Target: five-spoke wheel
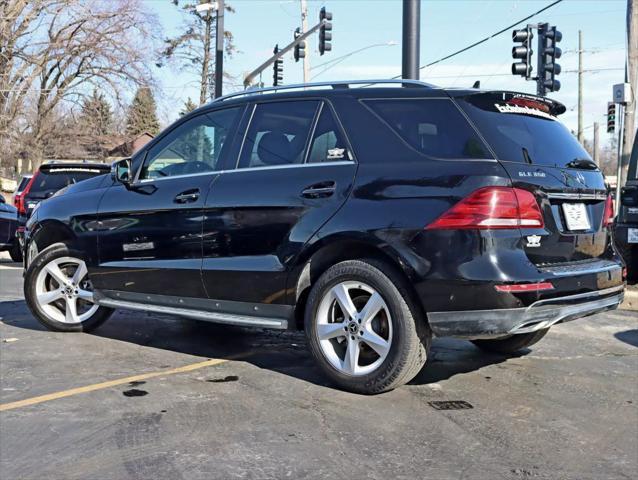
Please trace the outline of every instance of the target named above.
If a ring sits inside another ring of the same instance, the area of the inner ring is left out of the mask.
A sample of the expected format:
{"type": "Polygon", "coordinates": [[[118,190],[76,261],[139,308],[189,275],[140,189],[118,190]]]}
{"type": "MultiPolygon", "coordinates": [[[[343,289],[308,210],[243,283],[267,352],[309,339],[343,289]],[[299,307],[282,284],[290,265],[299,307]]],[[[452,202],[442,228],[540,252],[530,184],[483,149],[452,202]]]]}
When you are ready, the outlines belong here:
{"type": "Polygon", "coordinates": [[[431,335],[426,322],[420,316],[420,310],[408,293],[406,283],[401,274],[388,265],[376,260],[352,260],[339,263],[326,270],[316,281],[312,287],[307,302],[305,316],[305,329],[311,351],[323,371],[336,383],[346,389],[360,393],[378,393],[389,390],[407,382],[414,377],[425,363],[431,335]]]}
{"type": "Polygon", "coordinates": [[[102,307],[96,303],[86,264],[79,252],[69,250],[66,245],[60,243],[51,246],[39,253],[32,259],[26,274],[24,287],[27,304],[38,320],[50,329],[64,331],[86,331],[96,327],[105,320],[112,313],[111,309],[102,307]]]}
{"type": "Polygon", "coordinates": [[[69,257],[62,257],[50,261],[39,272],[36,281],[36,295],[40,308],[56,320],[60,322],[74,324],[80,323],[93,315],[99,306],[94,302],[92,288],[87,276],[87,268],[85,262],[79,258],[69,257]]]}
{"type": "Polygon", "coordinates": [[[389,353],[392,340],[392,322],[388,307],[379,293],[369,285],[362,282],[344,281],[334,286],[323,295],[317,314],[317,334],[322,351],[331,364],[340,371],[350,375],[363,375],[374,371],[385,359],[389,353]]]}

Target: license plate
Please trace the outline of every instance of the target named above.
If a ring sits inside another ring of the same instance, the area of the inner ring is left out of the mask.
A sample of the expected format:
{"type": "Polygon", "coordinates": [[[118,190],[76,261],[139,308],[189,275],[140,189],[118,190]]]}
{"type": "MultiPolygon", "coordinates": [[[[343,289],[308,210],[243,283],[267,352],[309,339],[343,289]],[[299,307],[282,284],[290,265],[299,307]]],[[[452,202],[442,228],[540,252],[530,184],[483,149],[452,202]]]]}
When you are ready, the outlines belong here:
{"type": "Polygon", "coordinates": [[[638,228],[629,228],[628,231],[628,243],[638,243],[638,228]]]}
{"type": "Polygon", "coordinates": [[[562,206],[566,221],[568,230],[576,231],[581,230],[588,230],[591,228],[586,207],[584,203],[564,203],[562,206]]]}

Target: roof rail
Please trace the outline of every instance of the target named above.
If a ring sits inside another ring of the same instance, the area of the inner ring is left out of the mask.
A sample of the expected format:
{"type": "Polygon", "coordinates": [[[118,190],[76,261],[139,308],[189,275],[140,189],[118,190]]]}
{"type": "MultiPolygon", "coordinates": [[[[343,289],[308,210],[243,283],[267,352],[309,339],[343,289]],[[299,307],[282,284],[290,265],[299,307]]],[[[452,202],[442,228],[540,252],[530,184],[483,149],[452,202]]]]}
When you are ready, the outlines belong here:
{"type": "Polygon", "coordinates": [[[330,89],[346,89],[356,85],[360,88],[371,86],[388,85],[430,88],[436,88],[433,85],[416,80],[392,79],[374,79],[372,80],[362,80],[340,81],[293,84],[289,85],[261,88],[250,88],[242,91],[231,93],[215,99],[212,103],[222,102],[230,99],[245,96],[260,94],[276,93],[282,91],[297,90],[330,89]]]}

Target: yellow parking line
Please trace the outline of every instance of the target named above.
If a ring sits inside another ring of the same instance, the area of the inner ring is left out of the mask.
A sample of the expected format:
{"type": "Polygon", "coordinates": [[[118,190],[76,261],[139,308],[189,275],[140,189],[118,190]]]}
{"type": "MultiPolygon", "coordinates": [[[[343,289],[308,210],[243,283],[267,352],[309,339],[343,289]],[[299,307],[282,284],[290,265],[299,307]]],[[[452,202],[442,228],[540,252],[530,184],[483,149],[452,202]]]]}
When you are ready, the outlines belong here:
{"type": "Polygon", "coordinates": [[[226,362],[230,359],[209,359],[209,360],[186,365],[181,367],[131,376],[71,389],[12,402],[0,404],[0,412],[13,409],[37,404],[49,401],[108,388],[124,384],[131,382],[140,381],[156,377],[188,372],[203,368],[221,364],[226,362]]]}

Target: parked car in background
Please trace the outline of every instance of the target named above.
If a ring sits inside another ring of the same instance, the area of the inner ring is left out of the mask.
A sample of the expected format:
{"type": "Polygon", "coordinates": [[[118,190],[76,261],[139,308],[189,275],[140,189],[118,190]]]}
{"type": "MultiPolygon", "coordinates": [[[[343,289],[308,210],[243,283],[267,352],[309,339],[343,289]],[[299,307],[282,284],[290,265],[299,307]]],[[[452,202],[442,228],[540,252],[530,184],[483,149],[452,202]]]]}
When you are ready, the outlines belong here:
{"type": "Polygon", "coordinates": [[[17,208],[19,212],[22,208],[22,194],[24,190],[30,181],[33,175],[31,174],[24,174],[21,178],[17,184],[17,188],[14,192],[13,199],[13,205],[17,208]]]}
{"type": "Polygon", "coordinates": [[[52,162],[41,165],[33,175],[21,194],[21,202],[19,207],[19,214],[27,219],[35,207],[42,201],[50,197],[58,191],[68,186],[90,178],[110,172],[110,165],[92,162],[73,163],[63,162],[52,162]]]}
{"type": "Polygon", "coordinates": [[[638,135],[636,135],[629,164],[627,181],[621,190],[621,195],[618,212],[615,225],[615,238],[616,244],[627,265],[628,273],[628,279],[633,282],[638,281],[638,135]]]}
{"type": "Polygon", "coordinates": [[[98,327],[117,308],[166,313],[233,325],[305,330],[310,350],[324,373],[341,388],[366,394],[384,392],[410,381],[424,365],[433,335],[465,338],[487,351],[511,354],[535,344],[556,324],[616,308],[624,296],[623,263],[612,242],[613,207],[602,173],[558,117],[566,107],[551,99],[513,92],[437,88],[418,81],[339,82],[248,91],[226,96],[183,116],[130,158],[114,164],[112,174],[79,183],[41,204],[26,225],[25,299],[33,315],[48,328],[59,331],[86,331],[98,327]]]}
{"type": "Polygon", "coordinates": [[[12,259],[16,262],[22,261],[22,256],[19,242],[16,236],[16,230],[18,223],[18,218],[17,209],[13,206],[7,203],[5,197],[0,194],[0,251],[8,251],[12,259]]]}

